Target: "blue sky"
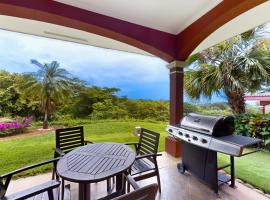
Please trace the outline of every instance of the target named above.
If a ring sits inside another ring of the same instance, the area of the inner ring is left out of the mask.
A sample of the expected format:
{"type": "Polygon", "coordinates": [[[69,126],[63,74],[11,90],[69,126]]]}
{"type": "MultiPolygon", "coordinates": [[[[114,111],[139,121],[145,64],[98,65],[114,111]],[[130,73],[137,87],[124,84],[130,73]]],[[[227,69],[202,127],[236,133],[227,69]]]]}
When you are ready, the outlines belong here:
{"type": "MultiPolygon", "coordinates": [[[[0,30],[0,68],[12,72],[32,72],[38,70],[35,66],[30,64],[30,59],[36,59],[41,62],[50,62],[55,60],[59,62],[62,68],[66,69],[75,76],[85,81],[90,85],[94,85],[102,87],[115,87],[122,90],[117,95],[137,99],[152,99],[157,100],[161,99],[165,100],[169,100],[169,78],[168,71],[166,67],[167,63],[159,58],[112,50],[74,43],[46,38],[18,33],[0,30]]],[[[211,101],[214,102],[221,101],[225,101],[224,97],[220,97],[214,96],[211,101]]],[[[201,102],[209,101],[204,99],[201,102]]]]}

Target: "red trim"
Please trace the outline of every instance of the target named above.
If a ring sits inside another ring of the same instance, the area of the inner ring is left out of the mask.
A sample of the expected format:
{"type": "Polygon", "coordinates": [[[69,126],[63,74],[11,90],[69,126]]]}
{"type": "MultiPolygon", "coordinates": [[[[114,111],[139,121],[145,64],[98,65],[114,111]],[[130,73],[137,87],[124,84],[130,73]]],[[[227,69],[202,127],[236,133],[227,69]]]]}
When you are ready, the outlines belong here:
{"type": "Polygon", "coordinates": [[[245,96],[245,100],[249,100],[264,101],[270,101],[270,96],[245,96]]]}
{"type": "Polygon", "coordinates": [[[1,0],[0,14],[37,20],[67,26],[72,28],[76,28],[88,25],[88,29],[80,29],[114,39],[135,46],[151,53],[169,62],[175,60],[175,56],[176,48],[175,50],[176,37],[175,35],[167,33],[146,27],[131,23],[121,20],[103,15],[64,4],[50,0],[1,0]],[[67,24],[66,20],[72,20],[74,23],[67,24]],[[3,6],[5,5],[9,5],[11,7],[3,6]]]}

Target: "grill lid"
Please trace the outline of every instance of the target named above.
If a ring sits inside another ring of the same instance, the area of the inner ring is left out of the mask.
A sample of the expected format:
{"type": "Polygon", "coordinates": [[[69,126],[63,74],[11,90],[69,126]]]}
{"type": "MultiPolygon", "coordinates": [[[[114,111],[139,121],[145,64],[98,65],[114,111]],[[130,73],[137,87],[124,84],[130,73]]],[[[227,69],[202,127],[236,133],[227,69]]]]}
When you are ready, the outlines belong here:
{"type": "Polygon", "coordinates": [[[217,137],[229,135],[232,135],[234,131],[234,119],[232,116],[214,115],[206,115],[194,113],[190,113],[182,119],[181,124],[180,122],[180,127],[190,130],[210,135],[217,137]]]}

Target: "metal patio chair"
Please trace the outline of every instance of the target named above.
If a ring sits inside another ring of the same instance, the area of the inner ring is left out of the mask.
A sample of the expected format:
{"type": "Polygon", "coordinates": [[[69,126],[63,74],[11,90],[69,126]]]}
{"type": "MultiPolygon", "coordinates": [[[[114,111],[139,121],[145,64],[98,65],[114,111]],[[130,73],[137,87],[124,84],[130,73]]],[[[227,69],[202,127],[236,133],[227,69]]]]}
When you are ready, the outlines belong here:
{"type": "MultiPolygon", "coordinates": [[[[37,185],[25,190],[17,192],[13,194],[6,196],[6,193],[8,189],[11,180],[13,176],[22,172],[35,168],[49,164],[54,164],[54,171],[57,161],[60,159],[56,158],[55,159],[41,162],[39,163],[24,167],[8,173],[1,175],[0,176],[0,199],[3,200],[35,200],[41,199],[48,200],[59,200],[60,192],[60,185],[61,183],[58,176],[55,176],[56,178],[44,183],[37,185]]],[[[67,185],[63,188],[64,194],[63,199],[68,200],[70,199],[70,187],[71,186],[67,185]]]]}
{"type": "Polygon", "coordinates": [[[85,140],[84,137],[84,130],[83,126],[79,126],[77,127],[65,128],[57,129],[55,134],[56,140],[56,146],[54,155],[55,157],[62,156],[67,153],[75,149],[75,148],[83,146],[88,144],[93,143],[93,142],[85,140]]]}
{"type": "MultiPolygon", "coordinates": [[[[160,134],[149,130],[144,128],[141,128],[140,138],[138,143],[126,143],[126,145],[133,145],[135,146],[136,154],[137,154],[136,159],[130,170],[130,173],[133,177],[135,181],[138,181],[156,176],[157,176],[157,180],[158,184],[159,192],[161,192],[161,188],[159,171],[157,161],[157,156],[161,156],[163,154],[158,154],[158,149],[160,134]]],[[[128,192],[130,187],[128,183],[128,192]]]]}
{"type": "Polygon", "coordinates": [[[127,175],[125,173],[125,183],[127,180],[128,185],[131,185],[134,190],[133,191],[123,195],[116,197],[113,198],[111,195],[98,199],[99,200],[110,200],[108,199],[117,200],[155,200],[158,188],[158,186],[156,183],[145,186],[140,188],[136,182],[132,177],[133,176],[127,175]]]}

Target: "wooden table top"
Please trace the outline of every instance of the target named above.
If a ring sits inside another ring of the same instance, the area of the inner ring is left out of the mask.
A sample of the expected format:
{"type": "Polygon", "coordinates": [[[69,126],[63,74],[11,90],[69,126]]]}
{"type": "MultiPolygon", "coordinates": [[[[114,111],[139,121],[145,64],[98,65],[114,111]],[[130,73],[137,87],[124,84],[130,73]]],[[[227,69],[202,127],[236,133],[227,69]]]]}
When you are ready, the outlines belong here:
{"type": "Polygon", "coordinates": [[[120,173],[130,168],[134,161],[136,156],[134,151],[129,147],[123,144],[115,143],[95,143],[80,147],[70,152],[63,156],[59,161],[57,165],[57,171],[58,175],[66,180],[74,182],[86,182],[90,183],[105,180],[112,176],[120,173]]]}

